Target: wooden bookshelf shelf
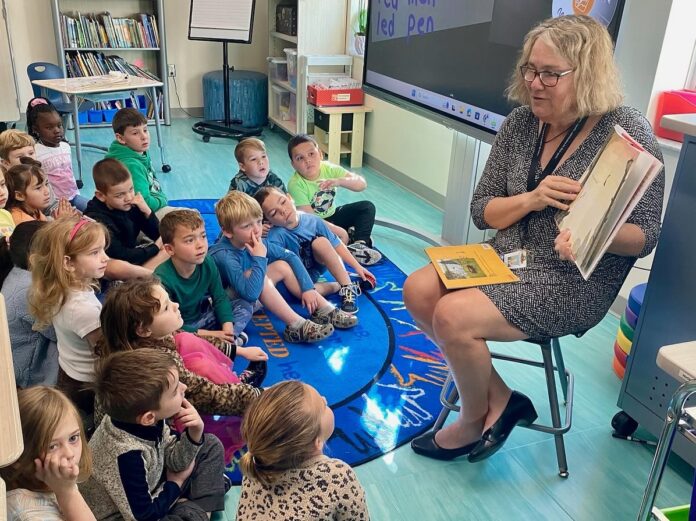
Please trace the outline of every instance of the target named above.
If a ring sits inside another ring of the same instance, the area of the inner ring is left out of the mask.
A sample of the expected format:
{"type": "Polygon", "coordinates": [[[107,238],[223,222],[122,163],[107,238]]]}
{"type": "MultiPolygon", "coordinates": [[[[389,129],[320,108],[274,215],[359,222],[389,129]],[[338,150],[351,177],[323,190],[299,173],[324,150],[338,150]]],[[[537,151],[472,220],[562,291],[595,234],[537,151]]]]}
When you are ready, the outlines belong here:
{"type": "Polygon", "coordinates": [[[58,59],[57,63],[63,70],[65,76],[103,74],[102,69],[116,70],[145,77],[150,74],[163,83],[162,87],[157,89],[161,92],[161,112],[163,124],[169,125],[171,121],[168,83],[164,0],[139,1],[137,9],[141,11],[137,14],[133,14],[132,2],[121,5],[115,3],[109,4],[110,14],[104,12],[104,3],[96,0],[51,0],[52,15],[58,59]],[[118,64],[110,63],[109,57],[129,52],[129,58],[123,62],[133,62],[134,57],[146,57],[146,63],[153,65],[152,70],[144,73],[130,67],[118,60],[118,64]],[[104,47],[106,43],[116,46],[104,47]]]}

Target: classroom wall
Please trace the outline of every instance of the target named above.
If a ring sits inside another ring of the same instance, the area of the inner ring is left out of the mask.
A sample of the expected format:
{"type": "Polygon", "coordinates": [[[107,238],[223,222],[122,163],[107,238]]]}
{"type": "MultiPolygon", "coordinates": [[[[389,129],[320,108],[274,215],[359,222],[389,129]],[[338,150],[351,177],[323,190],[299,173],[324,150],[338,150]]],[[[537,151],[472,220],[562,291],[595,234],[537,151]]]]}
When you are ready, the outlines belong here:
{"type": "MultiPolygon", "coordinates": [[[[169,63],[175,64],[177,72],[176,82],[182,107],[187,108],[203,106],[201,79],[205,72],[222,69],[222,44],[215,42],[190,41],[187,37],[190,0],[165,0],[166,41],[169,63]]],[[[51,2],[47,0],[7,0],[8,17],[17,70],[21,106],[25,107],[32,94],[31,86],[25,72],[28,64],[38,61],[56,62],[57,58],[51,11],[51,2]]],[[[265,72],[268,52],[268,0],[256,0],[256,7],[251,45],[229,44],[229,63],[237,68],[265,72]]],[[[97,0],[60,0],[61,8],[89,12],[99,12],[105,10],[105,3],[97,0]]],[[[151,3],[131,0],[108,5],[114,14],[121,14],[123,9],[138,13],[151,3]]],[[[179,108],[179,101],[176,96],[174,80],[169,79],[171,108],[179,108]]]]}
{"type": "MultiPolygon", "coordinates": [[[[368,116],[365,133],[365,152],[369,163],[371,158],[395,167],[405,176],[424,187],[428,187],[445,196],[452,140],[446,137],[449,132],[444,126],[377,98],[367,95],[366,104],[376,109],[368,116]]],[[[647,113],[652,94],[663,41],[673,0],[656,0],[648,2],[627,1],[616,47],[616,58],[624,83],[627,104],[647,113]]],[[[675,0],[675,4],[682,6],[694,0],[675,0]]]]}

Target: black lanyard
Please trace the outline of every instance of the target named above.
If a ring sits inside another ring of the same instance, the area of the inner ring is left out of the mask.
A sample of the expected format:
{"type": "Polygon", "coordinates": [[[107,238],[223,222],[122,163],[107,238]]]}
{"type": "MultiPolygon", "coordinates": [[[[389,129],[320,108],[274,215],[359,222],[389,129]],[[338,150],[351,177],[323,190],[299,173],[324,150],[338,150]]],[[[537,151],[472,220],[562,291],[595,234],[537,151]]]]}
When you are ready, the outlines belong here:
{"type": "Polygon", "coordinates": [[[546,176],[553,172],[568,149],[571,144],[581,131],[588,118],[586,117],[577,119],[570,130],[566,135],[564,139],[553,155],[551,159],[543,170],[539,179],[536,179],[536,171],[539,164],[545,143],[544,142],[549,125],[544,123],[539,134],[535,148],[535,152],[529,170],[527,182],[527,191],[532,192],[546,176]]]}

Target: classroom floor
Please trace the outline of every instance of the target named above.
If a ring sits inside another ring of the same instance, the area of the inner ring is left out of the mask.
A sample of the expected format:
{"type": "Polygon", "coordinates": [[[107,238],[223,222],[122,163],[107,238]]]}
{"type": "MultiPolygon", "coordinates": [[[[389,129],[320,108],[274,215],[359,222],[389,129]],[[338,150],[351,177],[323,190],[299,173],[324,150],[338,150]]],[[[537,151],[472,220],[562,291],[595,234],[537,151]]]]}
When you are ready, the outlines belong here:
{"type": "MultiPolygon", "coordinates": [[[[357,468],[356,472],[365,489],[372,520],[408,521],[536,519],[571,520],[635,520],[653,455],[653,448],[612,438],[610,422],[615,412],[620,383],[610,367],[618,319],[609,314],[600,324],[581,339],[563,339],[566,366],[576,375],[575,405],[572,431],[565,436],[570,475],[566,481],[558,477],[553,440],[548,435],[524,429],[516,429],[503,450],[483,463],[469,464],[465,458],[451,462],[433,461],[416,455],[406,446],[357,468]]],[[[167,161],[172,167],[172,172],[158,175],[168,198],[219,198],[226,192],[231,178],[237,171],[233,151],[236,141],[215,139],[206,144],[190,130],[193,119],[175,119],[170,127],[163,127],[167,161]]],[[[378,216],[398,220],[425,231],[439,235],[443,213],[368,167],[356,170],[367,178],[369,187],[364,195],[376,204],[378,216]]],[[[407,274],[425,264],[424,243],[403,234],[377,227],[374,234],[375,244],[407,274]]],[[[529,395],[535,403],[542,419],[548,419],[543,376],[540,371],[515,364],[497,365],[511,386],[529,395]]],[[[691,491],[691,468],[675,457],[672,465],[666,471],[656,504],[663,507],[688,503],[691,491]]],[[[266,129],[262,137],[267,146],[272,170],[287,182],[292,171],[286,152],[287,134],[266,129]]],[[[91,167],[102,155],[98,152],[83,148],[84,196],[93,195],[91,167]]],[[[84,129],[80,136],[86,141],[107,146],[113,138],[111,129],[84,129]]],[[[234,520],[240,488],[235,487],[227,494],[226,513],[215,515],[214,520],[234,520]]],[[[531,344],[516,343],[495,346],[508,353],[525,353],[538,356],[537,348],[531,344]]],[[[158,172],[160,163],[153,127],[151,153],[158,172]]],[[[344,191],[341,196],[342,201],[358,200],[354,194],[344,191]]]]}

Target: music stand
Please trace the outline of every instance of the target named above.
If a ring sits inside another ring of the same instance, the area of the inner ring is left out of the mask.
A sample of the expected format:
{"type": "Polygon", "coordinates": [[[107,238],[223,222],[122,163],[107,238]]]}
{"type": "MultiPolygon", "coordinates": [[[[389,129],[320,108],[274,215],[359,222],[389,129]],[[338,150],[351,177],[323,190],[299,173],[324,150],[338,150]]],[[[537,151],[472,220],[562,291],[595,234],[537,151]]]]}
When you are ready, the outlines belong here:
{"type": "Polygon", "coordinates": [[[191,0],[188,38],[192,40],[217,41],[223,43],[223,89],[224,119],[215,121],[209,120],[195,123],[192,127],[193,132],[202,135],[204,142],[209,142],[211,137],[240,139],[251,136],[256,136],[262,134],[262,128],[258,127],[247,128],[242,126],[242,120],[232,120],[230,115],[229,72],[234,69],[229,66],[228,51],[228,43],[237,43],[250,44],[252,35],[253,19],[255,8],[255,0],[191,0]]]}

